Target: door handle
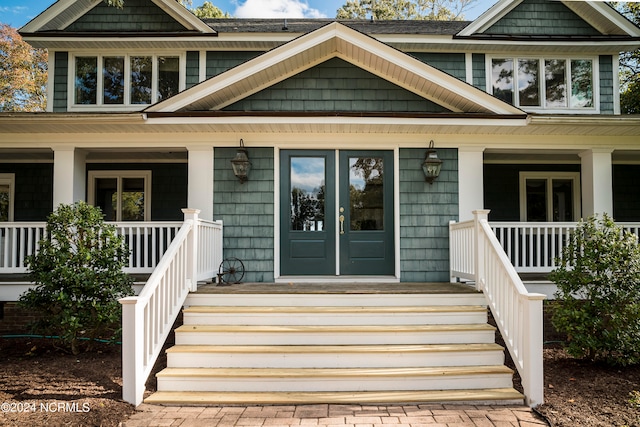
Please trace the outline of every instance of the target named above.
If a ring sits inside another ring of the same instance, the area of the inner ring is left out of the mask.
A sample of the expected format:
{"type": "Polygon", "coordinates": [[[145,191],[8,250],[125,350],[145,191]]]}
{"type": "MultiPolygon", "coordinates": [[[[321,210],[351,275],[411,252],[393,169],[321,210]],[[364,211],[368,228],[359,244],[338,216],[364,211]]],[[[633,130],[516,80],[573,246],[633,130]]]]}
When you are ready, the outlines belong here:
{"type": "Polygon", "coordinates": [[[340,215],[339,217],[340,225],[340,234],[344,234],[344,222],[345,218],[344,215],[340,215]]]}

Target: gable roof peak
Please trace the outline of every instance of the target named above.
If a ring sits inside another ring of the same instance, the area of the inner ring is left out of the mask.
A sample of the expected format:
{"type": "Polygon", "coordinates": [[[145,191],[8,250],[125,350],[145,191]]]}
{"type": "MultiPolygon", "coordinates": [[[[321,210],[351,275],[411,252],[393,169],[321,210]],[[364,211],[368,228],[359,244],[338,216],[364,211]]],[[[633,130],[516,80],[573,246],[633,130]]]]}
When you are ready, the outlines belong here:
{"type": "Polygon", "coordinates": [[[633,37],[640,37],[640,28],[603,0],[583,0],[579,1],[571,0],[500,0],[469,25],[459,32],[457,36],[468,37],[485,33],[495,24],[523,3],[538,1],[536,2],[560,3],[580,17],[585,22],[603,35],[609,35],[633,37]]]}
{"type": "MultiPolygon", "coordinates": [[[[20,29],[20,33],[36,33],[42,31],[62,31],[103,2],[103,0],[57,0],[56,2],[20,29]]],[[[174,0],[145,0],[158,7],[174,20],[183,26],[186,30],[204,33],[215,33],[215,31],[183,6],[178,2],[174,0]]]]}
{"type": "Polygon", "coordinates": [[[310,32],[209,79],[168,99],[146,108],[145,113],[164,113],[194,111],[218,111],[238,101],[332,58],[338,58],[437,104],[454,113],[471,113],[521,115],[522,111],[460,80],[369,36],[333,20],[315,31],[310,32]]]}

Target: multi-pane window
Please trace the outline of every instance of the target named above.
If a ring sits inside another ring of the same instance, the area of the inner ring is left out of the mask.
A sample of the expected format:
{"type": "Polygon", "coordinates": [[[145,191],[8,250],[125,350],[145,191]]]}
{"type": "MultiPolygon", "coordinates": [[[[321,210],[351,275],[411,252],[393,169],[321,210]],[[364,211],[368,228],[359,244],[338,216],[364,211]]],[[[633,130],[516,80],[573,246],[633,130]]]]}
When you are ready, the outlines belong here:
{"type": "Polygon", "coordinates": [[[125,106],[148,105],[168,98],[176,94],[182,89],[180,71],[181,57],[173,55],[105,55],[103,56],[76,56],[74,63],[73,102],[74,106],[94,106],[98,105],[125,106]]]}
{"type": "Polygon", "coordinates": [[[531,108],[585,110],[595,109],[594,77],[594,59],[544,58],[520,58],[504,57],[491,59],[489,77],[493,95],[509,103],[527,109],[531,108]]]}
{"type": "Polygon", "coordinates": [[[14,174],[0,174],[0,222],[13,221],[13,215],[14,181],[15,179],[14,174]]]}
{"type": "Polygon", "coordinates": [[[580,215],[580,202],[579,173],[575,172],[520,172],[520,203],[521,221],[532,222],[568,222],[575,221],[580,215]]]}
{"type": "Polygon", "coordinates": [[[89,203],[101,208],[106,221],[150,221],[150,199],[151,171],[89,171],[89,203]]]}

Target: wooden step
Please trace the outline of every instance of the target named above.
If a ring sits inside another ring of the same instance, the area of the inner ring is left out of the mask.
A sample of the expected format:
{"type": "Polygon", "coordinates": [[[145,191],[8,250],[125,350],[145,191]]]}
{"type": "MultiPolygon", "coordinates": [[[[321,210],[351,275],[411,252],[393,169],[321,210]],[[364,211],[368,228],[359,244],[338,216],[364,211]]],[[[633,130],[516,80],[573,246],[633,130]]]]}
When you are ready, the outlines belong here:
{"type": "Polygon", "coordinates": [[[524,396],[512,388],[469,390],[399,391],[359,392],[269,392],[265,393],[247,392],[199,392],[169,391],[157,392],[145,399],[145,403],[171,405],[241,405],[320,404],[324,403],[343,404],[386,404],[444,402],[464,402],[469,403],[480,402],[485,403],[489,401],[496,404],[515,404],[522,405],[524,396]]]}
{"type": "Polygon", "coordinates": [[[315,307],[299,306],[259,307],[231,306],[193,306],[185,308],[183,314],[184,324],[195,324],[199,325],[214,324],[275,325],[361,325],[384,324],[412,325],[433,324],[456,324],[487,323],[487,307],[481,305],[463,306],[451,306],[351,306],[347,307],[337,306],[319,306],[315,307]]]}
{"type": "Polygon", "coordinates": [[[404,390],[457,389],[462,382],[467,389],[496,388],[511,387],[513,371],[505,366],[498,366],[395,368],[338,368],[267,369],[219,368],[168,368],[157,374],[159,391],[174,391],[261,392],[360,391],[391,390],[400,391],[404,390]]]}
{"type": "Polygon", "coordinates": [[[439,325],[287,325],[183,325],[176,329],[176,345],[196,345],[200,344],[217,345],[294,345],[405,344],[490,343],[495,341],[495,327],[485,324],[439,325]]]}
{"type": "Polygon", "coordinates": [[[265,306],[308,306],[312,307],[319,306],[409,306],[413,305],[420,306],[455,305],[483,305],[487,303],[483,294],[478,292],[433,294],[429,293],[407,293],[403,294],[389,293],[316,293],[312,294],[296,293],[288,293],[287,288],[280,285],[272,293],[220,293],[214,294],[200,293],[190,293],[184,306],[248,306],[252,307],[265,306]]]}
{"type": "Polygon", "coordinates": [[[270,346],[258,345],[253,346],[177,345],[167,350],[168,367],[213,367],[262,368],[297,368],[400,367],[433,366],[495,365],[504,363],[503,348],[495,343],[483,343],[479,344],[435,344],[413,345],[323,345],[270,346]]]}

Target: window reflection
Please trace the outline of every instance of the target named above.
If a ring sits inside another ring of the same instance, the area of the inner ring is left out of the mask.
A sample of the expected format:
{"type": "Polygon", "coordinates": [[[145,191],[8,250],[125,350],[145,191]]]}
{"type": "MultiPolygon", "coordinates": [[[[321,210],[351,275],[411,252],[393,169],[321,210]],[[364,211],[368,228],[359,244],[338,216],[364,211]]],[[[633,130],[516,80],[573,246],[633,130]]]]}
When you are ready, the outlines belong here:
{"type": "Polygon", "coordinates": [[[539,83],[539,60],[535,59],[518,59],[518,77],[519,99],[520,106],[540,106],[539,83]]]}
{"type": "Polygon", "coordinates": [[[291,157],[290,176],[291,187],[290,189],[291,195],[290,204],[291,230],[302,231],[323,231],[325,218],[325,159],[321,157],[291,157]]]}
{"type": "Polygon", "coordinates": [[[383,186],[384,166],[382,158],[355,157],[349,159],[350,223],[350,230],[354,231],[375,230],[384,230],[384,205],[383,186]]]}
{"type": "Polygon", "coordinates": [[[124,57],[105,57],[103,65],[103,76],[104,98],[103,102],[106,104],[124,104],[124,57]]]}
{"type": "Polygon", "coordinates": [[[97,96],[97,57],[78,57],[76,60],[75,85],[75,104],[96,104],[97,96]]]}
{"type": "Polygon", "coordinates": [[[492,77],[493,95],[498,98],[508,103],[513,104],[513,60],[509,59],[492,59],[492,77]]]}
{"type": "Polygon", "coordinates": [[[545,84],[546,88],[545,97],[545,105],[550,108],[567,106],[567,102],[566,67],[566,61],[561,59],[545,60],[545,84]]]}

